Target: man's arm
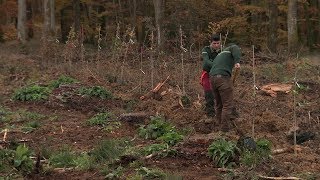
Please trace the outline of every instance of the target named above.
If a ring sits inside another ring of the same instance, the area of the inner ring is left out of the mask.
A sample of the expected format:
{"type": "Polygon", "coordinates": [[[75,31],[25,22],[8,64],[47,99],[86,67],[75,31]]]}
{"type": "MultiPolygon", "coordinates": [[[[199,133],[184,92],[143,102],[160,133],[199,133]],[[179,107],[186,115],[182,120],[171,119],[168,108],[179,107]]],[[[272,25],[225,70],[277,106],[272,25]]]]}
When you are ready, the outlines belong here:
{"type": "Polygon", "coordinates": [[[209,71],[211,68],[213,64],[214,63],[210,60],[209,55],[206,49],[207,48],[203,48],[202,52],[203,62],[203,67],[202,65],[203,70],[209,71]]]}

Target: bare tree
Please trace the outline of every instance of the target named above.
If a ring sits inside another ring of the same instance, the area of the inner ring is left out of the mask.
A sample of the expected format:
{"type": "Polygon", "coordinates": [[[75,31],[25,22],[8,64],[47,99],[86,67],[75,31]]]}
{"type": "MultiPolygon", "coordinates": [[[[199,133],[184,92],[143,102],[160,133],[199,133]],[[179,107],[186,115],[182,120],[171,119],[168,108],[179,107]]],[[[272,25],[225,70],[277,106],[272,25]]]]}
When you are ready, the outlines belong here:
{"type": "Polygon", "coordinates": [[[162,22],[164,14],[165,1],[163,0],[153,0],[153,2],[155,10],[155,21],[157,33],[157,43],[158,47],[162,47],[164,40],[162,25],[162,22]]]}
{"type": "Polygon", "coordinates": [[[74,28],[76,33],[78,33],[80,30],[80,15],[81,17],[80,10],[80,0],[73,0],[73,8],[74,14],[73,12],[74,18],[73,16],[74,24],[74,28]]]}
{"type": "Polygon", "coordinates": [[[50,31],[54,36],[55,34],[55,0],[50,0],[50,31]]]}
{"type": "Polygon", "coordinates": [[[136,27],[137,23],[137,1],[135,0],[133,0],[133,18],[132,16],[133,20],[132,19],[133,23],[132,21],[133,27],[136,27]]]}
{"type": "Polygon", "coordinates": [[[18,0],[18,25],[17,29],[18,33],[18,38],[24,45],[26,42],[26,16],[27,18],[26,13],[26,0],[18,0]]]}
{"type": "Polygon", "coordinates": [[[50,15],[49,0],[45,0],[43,1],[44,15],[44,22],[43,37],[46,37],[48,35],[50,28],[50,15]]]}
{"type": "Polygon", "coordinates": [[[278,8],[276,3],[277,2],[273,0],[269,0],[269,21],[268,42],[268,47],[270,51],[275,53],[276,52],[277,36],[277,28],[278,8]]]}
{"type": "Polygon", "coordinates": [[[294,52],[296,49],[297,51],[298,39],[297,20],[297,0],[288,0],[288,15],[287,19],[288,27],[288,48],[289,52],[294,52]]]}

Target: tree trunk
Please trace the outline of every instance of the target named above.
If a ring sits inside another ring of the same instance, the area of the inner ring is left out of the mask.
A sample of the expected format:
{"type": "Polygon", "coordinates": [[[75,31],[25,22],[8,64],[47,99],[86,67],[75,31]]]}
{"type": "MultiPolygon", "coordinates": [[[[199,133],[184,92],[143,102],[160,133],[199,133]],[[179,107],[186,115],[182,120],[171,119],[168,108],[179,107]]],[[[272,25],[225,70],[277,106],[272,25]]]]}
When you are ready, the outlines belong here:
{"type": "Polygon", "coordinates": [[[163,48],[162,47],[164,41],[162,25],[162,21],[164,12],[164,0],[153,0],[154,7],[155,11],[155,20],[157,35],[157,44],[159,48],[163,48]]]}
{"type": "Polygon", "coordinates": [[[317,25],[316,33],[316,37],[318,38],[314,41],[316,41],[316,44],[320,44],[320,0],[318,0],[318,9],[317,7],[318,11],[318,18],[317,16],[318,19],[316,27],[317,25]]]}
{"type": "Polygon", "coordinates": [[[288,15],[287,19],[288,27],[288,47],[289,53],[294,52],[296,52],[298,44],[298,38],[297,21],[297,0],[288,0],[288,15]]]}
{"type": "Polygon", "coordinates": [[[310,4],[308,3],[304,3],[304,7],[306,23],[305,26],[306,24],[306,39],[307,43],[306,41],[307,47],[308,47],[311,52],[312,50],[314,36],[313,38],[313,27],[310,20],[311,14],[309,10],[310,10],[310,4]]]}
{"type": "Polygon", "coordinates": [[[17,26],[18,34],[18,38],[24,45],[26,42],[26,16],[27,18],[26,13],[26,0],[18,0],[18,28],[17,26]]]}
{"type": "Polygon", "coordinates": [[[268,47],[271,52],[276,53],[277,47],[276,48],[277,40],[277,26],[278,10],[276,2],[273,0],[269,0],[269,29],[268,36],[269,34],[268,41],[268,47]]]}
{"type": "Polygon", "coordinates": [[[46,38],[48,36],[50,28],[50,15],[49,0],[45,0],[43,1],[44,13],[44,22],[43,37],[46,38]]]}
{"type": "Polygon", "coordinates": [[[132,21],[133,27],[136,27],[137,25],[137,1],[135,0],[133,0],[133,20],[132,21]]]}
{"type": "Polygon", "coordinates": [[[55,35],[55,31],[56,33],[55,28],[55,0],[50,0],[50,31],[52,35],[55,35]]]}
{"type": "Polygon", "coordinates": [[[61,17],[60,22],[61,36],[61,40],[63,43],[67,41],[68,35],[70,29],[67,27],[67,23],[65,22],[66,18],[65,19],[66,13],[66,9],[62,8],[60,11],[60,19],[61,17]]]}
{"type": "Polygon", "coordinates": [[[27,30],[26,29],[27,36],[27,40],[31,39],[31,37],[32,39],[34,35],[33,28],[33,20],[32,22],[33,12],[32,5],[30,1],[27,1],[26,8],[27,17],[26,22],[27,20],[26,24],[27,30]]]}
{"type": "Polygon", "coordinates": [[[73,0],[73,6],[74,14],[73,12],[74,16],[74,29],[77,34],[80,30],[80,16],[81,18],[80,9],[80,0],[73,0]]]}

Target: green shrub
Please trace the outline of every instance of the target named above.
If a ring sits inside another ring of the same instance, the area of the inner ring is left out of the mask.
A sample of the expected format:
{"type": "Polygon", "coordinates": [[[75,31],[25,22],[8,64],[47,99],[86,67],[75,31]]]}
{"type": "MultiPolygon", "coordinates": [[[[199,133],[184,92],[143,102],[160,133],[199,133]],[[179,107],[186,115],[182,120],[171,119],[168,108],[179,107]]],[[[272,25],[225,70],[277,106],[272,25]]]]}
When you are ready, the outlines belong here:
{"type": "Polygon", "coordinates": [[[33,162],[31,158],[30,159],[31,153],[31,152],[27,147],[23,145],[19,145],[14,153],[14,167],[21,171],[25,174],[30,174],[33,168],[33,162]]]}
{"type": "Polygon", "coordinates": [[[83,87],[78,90],[81,95],[85,95],[91,97],[98,97],[102,99],[111,99],[113,97],[112,93],[104,89],[103,87],[99,86],[95,86],[93,87],[85,88],[83,87]]]}
{"type": "Polygon", "coordinates": [[[120,178],[123,174],[124,168],[120,166],[110,172],[104,177],[107,179],[120,179],[120,178]]]}
{"type": "Polygon", "coordinates": [[[258,139],[256,142],[256,143],[258,150],[259,151],[263,151],[268,154],[268,153],[272,153],[271,152],[272,143],[268,140],[266,139],[258,139]]]}
{"type": "Polygon", "coordinates": [[[97,114],[93,117],[88,120],[87,119],[87,124],[91,126],[97,125],[100,126],[105,126],[108,122],[113,116],[112,114],[108,112],[103,112],[105,113],[99,113],[97,114]]]}
{"type": "Polygon", "coordinates": [[[32,122],[28,122],[23,128],[22,126],[22,131],[26,133],[28,133],[32,132],[36,129],[40,127],[40,123],[37,121],[30,121],[32,122]]]}
{"type": "Polygon", "coordinates": [[[152,144],[148,146],[143,149],[143,153],[144,155],[148,155],[156,153],[159,153],[156,155],[163,157],[171,156],[175,156],[177,153],[177,151],[173,149],[170,149],[170,146],[167,144],[152,144]]]}
{"type": "Polygon", "coordinates": [[[30,86],[19,89],[14,92],[13,97],[14,100],[25,101],[36,101],[47,100],[50,93],[51,92],[49,88],[47,87],[42,87],[38,85],[32,85],[34,86],[30,86]]]}
{"type": "Polygon", "coordinates": [[[167,133],[171,132],[174,128],[172,125],[167,122],[166,123],[162,117],[153,117],[152,116],[151,121],[145,128],[145,126],[141,126],[138,131],[139,131],[139,136],[144,138],[147,139],[155,139],[160,137],[167,133]]]}
{"type": "Polygon", "coordinates": [[[125,143],[118,140],[103,140],[98,146],[93,149],[91,153],[93,158],[98,162],[108,162],[112,161],[116,159],[120,156],[125,152],[126,147],[125,143]]]}
{"type": "Polygon", "coordinates": [[[147,139],[157,139],[162,141],[166,143],[171,146],[175,145],[177,143],[183,139],[183,135],[179,134],[176,130],[174,126],[173,127],[170,123],[163,121],[165,120],[161,117],[153,117],[152,116],[151,121],[147,126],[142,126],[138,129],[139,133],[138,131],[139,136],[144,138],[147,139]]]}
{"type": "Polygon", "coordinates": [[[14,151],[6,149],[0,149],[0,173],[4,173],[8,171],[9,171],[10,168],[10,164],[12,159],[14,155],[14,151]]]}
{"type": "Polygon", "coordinates": [[[154,169],[149,169],[145,167],[142,167],[137,170],[139,175],[140,175],[144,178],[142,179],[166,179],[166,174],[160,170],[154,169]]]}
{"type": "Polygon", "coordinates": [[[84,170],[90,170],[94,168],[94,166],[93,162],[94,162],[92,157],[91,157],[86,153],[82,153],[81,155],[77,156],[75,160],[74,161],[75,166],[77,169],[84,170]]]}
{"type": "Polygon", "coordinates": [[[33,120],[35,121],[45,118],[45,115],[39,114],[40,113],[31,112],[24,110],[19,110],[18,113],[21,118],[21,120],[33,120]]]}
{"type": "Polygon", "coordinates": [[[172,146],[183,140],[183,135],[180,134],[175,131],[170,131],[172,132],[169,132],[158,138],[158,139],[162,140],[169,145],[172,146]]]}
{"type": "Polygon", "coordinates": [[[10,121],[10,119],[11,118],[7,117],[13,113],[8,110],[0,106],[0,123],[10,121]]]}
{"type": "Polygon", "coordinates": [[[255,151],[251,151],[247,149],[243,149],[241,153],[240,162],[245,165],[248,166],[255,166],[265,160],[269,158],[271,154],[271,149],[272,143],[269,141],[265,139],[259,139],[256,141],[256,145],[257,147],[255,151]]]}
{"type": "Polygon", "coordinates": [[[87,124],[91,126],[100,126],[104,127],[104,130],[108,131],[106,132],[111,132],[115,129],[120,127],[121,125],[121,123],[117,121],[111,121],[112,118],[115,118],[113,114],[108,112],[103,112],[105,113],[99,113],[97,114],[93,117],[88,120],[87,119],[87,124]]]}
{"type": "Polygon", "coordinates": [[[78,154],[72,151],[72,149],[68,147],[64,147],[57,152],[50,153],[52,152],[45,152],[44,156],[50,156],[49,159],[49,165],[55,168],[64,168],[75,167],[76,169],[83,170],[89,170],[94,168],[94,161],[92,157],[87,154],[89,153],[83,152],[85,153],[78,154]]]}
{"type": "Polygon", "coordinates": [[[130,100],[126,101],[126,102],[123,108],[127,111],[125,112],[131,112],[135,109],[134,108],[138,102],[137,100],[130,100]]]}
{"type": "Polygon", "coordinates": [[[77,80],[67,76],[61,75],[63,76],[61,76],[56,80],[52,81],[49,86],[51,88],[57,88],[61,85],[68,84],[70,84],[78,82],[77,80]]]}
{"type": "Polygon", "coordinates": [[[236,145],[236,144],[230,141],[226,141],[225,139],[217,139],[219,140],[215,140],[209,147],[208,150],[208,154],[210,158],[214,161],[215,165],[219,167],[223,167],[231,165],[236,156],[237,151],[239,151],[239,150],[236,145]]]}
{"type": "Polygon", "coordinates": [[[71,148],[65,147],[63,147],[59,152],[53,153],[49,159],[49,165],[54,167],[57,168],[63,168],[74,167],[76,166],[75,159],[78,157],[73,153],[72,152],[71,148]]]}

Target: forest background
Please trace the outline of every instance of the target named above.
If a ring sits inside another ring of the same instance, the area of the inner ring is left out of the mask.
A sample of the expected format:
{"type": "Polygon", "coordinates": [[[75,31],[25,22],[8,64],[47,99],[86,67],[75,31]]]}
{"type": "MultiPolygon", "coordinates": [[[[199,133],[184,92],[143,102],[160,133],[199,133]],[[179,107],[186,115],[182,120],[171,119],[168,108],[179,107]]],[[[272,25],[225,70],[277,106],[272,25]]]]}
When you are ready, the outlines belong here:
{"type": "Polygon", "coordinates": [[[155,44],[167,53],[181,51],[179,30],[180,26],[183,33],[183,45],[188,49],[192,48],[198,50],[208,43],[208,36],[213,33],[222,33],[222,40],[227,36],[228,42],[235,42],[242,46],[248,46],[255,45],[260,50],[267,52],[283,52],[289,48],[292,53],[302,49],[312,51],[319,49],[320,30],[320,0],[314,0],[279,0],[275,1],[241,0],[152,0],[106,0],[102,1],[88,0],[57,1],[51,0],[21,0],[17,1],[11,0],[0,0],[0,41],[7,41],[19,38],[23,42],[34,37],[46,37],[51,36],[66,43],[71,26],[82,41],[88,44],[96,44],[100,43],[102,48],[111,48],[117,40],[125,41],[130,39],[139,47],[150,47],[150,36],[153,32],[155,44]]]}

